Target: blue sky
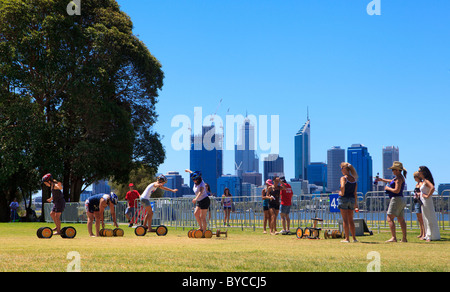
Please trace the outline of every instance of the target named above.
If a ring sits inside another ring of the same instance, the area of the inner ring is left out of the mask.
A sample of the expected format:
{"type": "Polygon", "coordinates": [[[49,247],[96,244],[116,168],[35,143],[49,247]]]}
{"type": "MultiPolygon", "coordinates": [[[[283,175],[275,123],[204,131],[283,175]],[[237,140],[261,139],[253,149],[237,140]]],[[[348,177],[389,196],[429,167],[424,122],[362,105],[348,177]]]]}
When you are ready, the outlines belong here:
{"type": "MultiPolygon", "coordinates": [[[[450,50],[450,0],[421,1],[381,0],[381,15],[369,16],[365,9],[371,0],[225,0],[118,0],[122,10],[130,16],[134,24],[134,31],[161,63],[165,78],[157,107],[159,117],[154,129],[162,135],[167,157],[159,172],[178,171],[188,178],[183,171],[189,167],[189,151],[175,151],[171,144],[171,138],[178,128],[170,126],[175,115],[186,115],[194,120],[194,107],[202,107],[204,117],[215,112],[222,98],[217,114],[224,120],[227,114],[279,115],[280,155],[284,158],[286,178],[294,177],[294,136],[306,120],[306,110],[308,106],[311,122],[311,161],[326,161],[327,150],[336,145],[345,148],[357,142],[367,146],[373,159],[373,173],[382,172],[382,146],[392,145],[400,147],[400,159],[410,173],[407,180],[410,190],[413,185],[412,173],[421,165],[427,165],[431,170],[437,183],[450,182],[450,50]]],[[[234,173],[234,151],[224,151],[224,173],[234,173]]]]}

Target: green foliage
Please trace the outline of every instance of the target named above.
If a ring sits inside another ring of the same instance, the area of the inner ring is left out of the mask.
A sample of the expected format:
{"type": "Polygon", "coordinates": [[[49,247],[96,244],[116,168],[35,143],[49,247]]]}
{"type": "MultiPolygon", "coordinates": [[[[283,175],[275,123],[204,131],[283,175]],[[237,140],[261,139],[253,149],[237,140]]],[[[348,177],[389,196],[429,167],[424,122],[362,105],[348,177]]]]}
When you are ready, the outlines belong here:
{"type": "Polygon", "coordinates": [[[128,15],[121,11],[115,0],[83,0],[81,16],[69,16],[66,11],[67,2],[54,0],[0,0],[0,94],[1,102],[0,123],[10,132],[1,140],[0,173],[5,174],[0,184],[13,180],[12,175],[19,170],[34,171],[33,185],[38,184],[37,177],[50,171],[58,180],[63,181],[65,198],[77,202],[83,187],[97,180],[111,177],[122,183],[128,181],[128,176],[135,164],[142,164],[156,169],[164,161],[165,153],[158,136],[152,129],[157,117],[155,110],[158,92],[162,88],[164,75],[157,59],[153,57],[146,46],[132,32],[132,23],[128,15]],[[12,121],[13,105],[9,99],[19,100],[26,111],[17,109],[17,119],[23,120],[27,127],[6,128],[12,121]],[[20,168],[11,163],[17,155],[31,160],[20,168]],[[15,145],[22,150],[11,150],[11,145],[15,145]]]}

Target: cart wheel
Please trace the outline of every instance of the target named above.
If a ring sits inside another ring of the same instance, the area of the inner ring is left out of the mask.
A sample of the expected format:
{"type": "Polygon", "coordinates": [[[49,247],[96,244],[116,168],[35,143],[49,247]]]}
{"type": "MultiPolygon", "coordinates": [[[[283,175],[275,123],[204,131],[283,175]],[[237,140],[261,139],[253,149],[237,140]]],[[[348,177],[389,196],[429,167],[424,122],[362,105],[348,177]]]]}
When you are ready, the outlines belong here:
{"type": "Polygon", "coordinates": [[[71,226],[67,227],[65,227],[61,229],[61,236],[62,238],[66,238],[71,239],[76,237],[77,232],[75,228],[71,226]]]}
{"type": "Polygon", "coordinates": [[[135,235],[140,236],[145,236],[147,232],[147,228],[142,225],[140,225],[135,228],[135,235]]]}
{"type": "Polygon", "coordinates": [[[304,233],[303,234],[303,229],[299,227],[298,227],[296,231],[296,235],[298,239],[301,239],[302,238],[304,233]]]}
{"type": "Polygon", "coordinates": [[[167,234],[168,230],[166,226],[162,225],[158,226],[156,230],[156,234],[159,236],[165,236],[167,234]]]}

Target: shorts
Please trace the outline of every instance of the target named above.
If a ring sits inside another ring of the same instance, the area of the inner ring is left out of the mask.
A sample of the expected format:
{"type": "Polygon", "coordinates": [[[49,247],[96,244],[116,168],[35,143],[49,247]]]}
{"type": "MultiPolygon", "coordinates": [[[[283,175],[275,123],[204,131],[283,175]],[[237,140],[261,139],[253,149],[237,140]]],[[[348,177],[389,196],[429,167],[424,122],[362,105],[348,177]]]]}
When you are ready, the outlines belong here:
{"type": "Polygon", "coordinates": [[[224,206],[223,209],[226,210],[230,210],[233,208],[230,206],[224,206]]]}
{"type": "Polygon", "coordinates": [[[208,209],[210,205],[210,201],[209,197],[206,197],[200,201],[197,201],[197,206],[201,209],[208,209]]]}
{"type": "Polygon", "coordinates": [[[273,209],[278,210],[280,209],[280,203],[275,201],[270,201],[269,204],[269,209],[273,209]]]}
{"type": "Polygon", "coordinates": [[[85,209],[87,213],[93,213],[97,211],[100,211],[98,210],[100,209],[95,206],[89,203],[89,201],[86,201],[85,204],[85,209]]]}
{"type": "Polygon", "coordinates": [[[141,198],[140,197],[140,201],[142,205],[146,208],[147,207],[151,207],[151,204],[149,199],[141,198]]]}
{"type": "Polygon", "coordinates": [[[338,199],[338,208],[342,210],[354,210],[355,204],[355,198],[353,197],[341,197],[341,195],[338,199]]]}
{"type": "Polygon", "coordinates": [[[128,207],[125,212],[125,214],[130,215],[134,215],[135,211],[135,208],[133,207],[128,207]]]}
{"type": "Polygon", "coordinates": [[[64,202],[59,202],[55,203],[52,209],[52,212],[58,213],[62,213],[64,211],[65,207],[65,202],[63,201],[64,202]]]}
{"type": "Polygon", "coordinates": [[[421,208],[422,204],[419,202],[415,202],[414,205],[414,212],[417,214],[421,214],[422,212],[421,208]]]}
{"type": "Polygon", "coordinates": [[[268,211],[269,210],[269,206],[267,205],[268,206],[263,206],[263,211],[268,211]]]}
{"type": "Polygon", "coordinates": [[[404,217],[404,209],[406,206],[406,200],[404,197],[400,196],[396,197],[392,197],[390,200],[390,201],[387,213],[389,215],[393,215],[397,217],[404,217]]]}
{"type": "Polygon", "coordinates": [[[283,214],[289,214],[290,212],[291,206],[281,205],[280,212],[283,214]]]}

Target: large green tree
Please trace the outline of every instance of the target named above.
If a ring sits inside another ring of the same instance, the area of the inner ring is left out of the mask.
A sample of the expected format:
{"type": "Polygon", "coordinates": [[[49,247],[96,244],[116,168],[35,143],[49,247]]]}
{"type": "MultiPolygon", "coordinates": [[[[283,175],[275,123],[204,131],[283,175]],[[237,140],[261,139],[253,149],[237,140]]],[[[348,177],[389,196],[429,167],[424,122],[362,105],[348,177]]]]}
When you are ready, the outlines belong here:
{"type": "MultiPolygon", "coordinates": [[[[29,167],[40,175],[50,172],[63,183],[66,200],[78,201],[82,188],[97,180],[111,177],[120,182],[126,182],[130,171],[142,164],[156,169],[164,161],[165,153],[158,134],[151,129],[157,118],[155,107],[159,91],[162,87],[164,75],[159,62],[149,51],[145,44],[132,33],[132,21],[120,8],[115,0],[82,0],[81,15],[68,15],[67,8],[69,1],[51,0],[0,0],[0,99],[5,100],[15,97],[25,103],[29,103],[43,137],[37,137],[31,155],[36,155],[29,167]]],[[[2,109],[12,104],[1,103],[2,109]]],[[[5,163],[0,160],[0,168],[5,163]]],[[[14,180],[11,175],[7,179],[14,180]]]]}

